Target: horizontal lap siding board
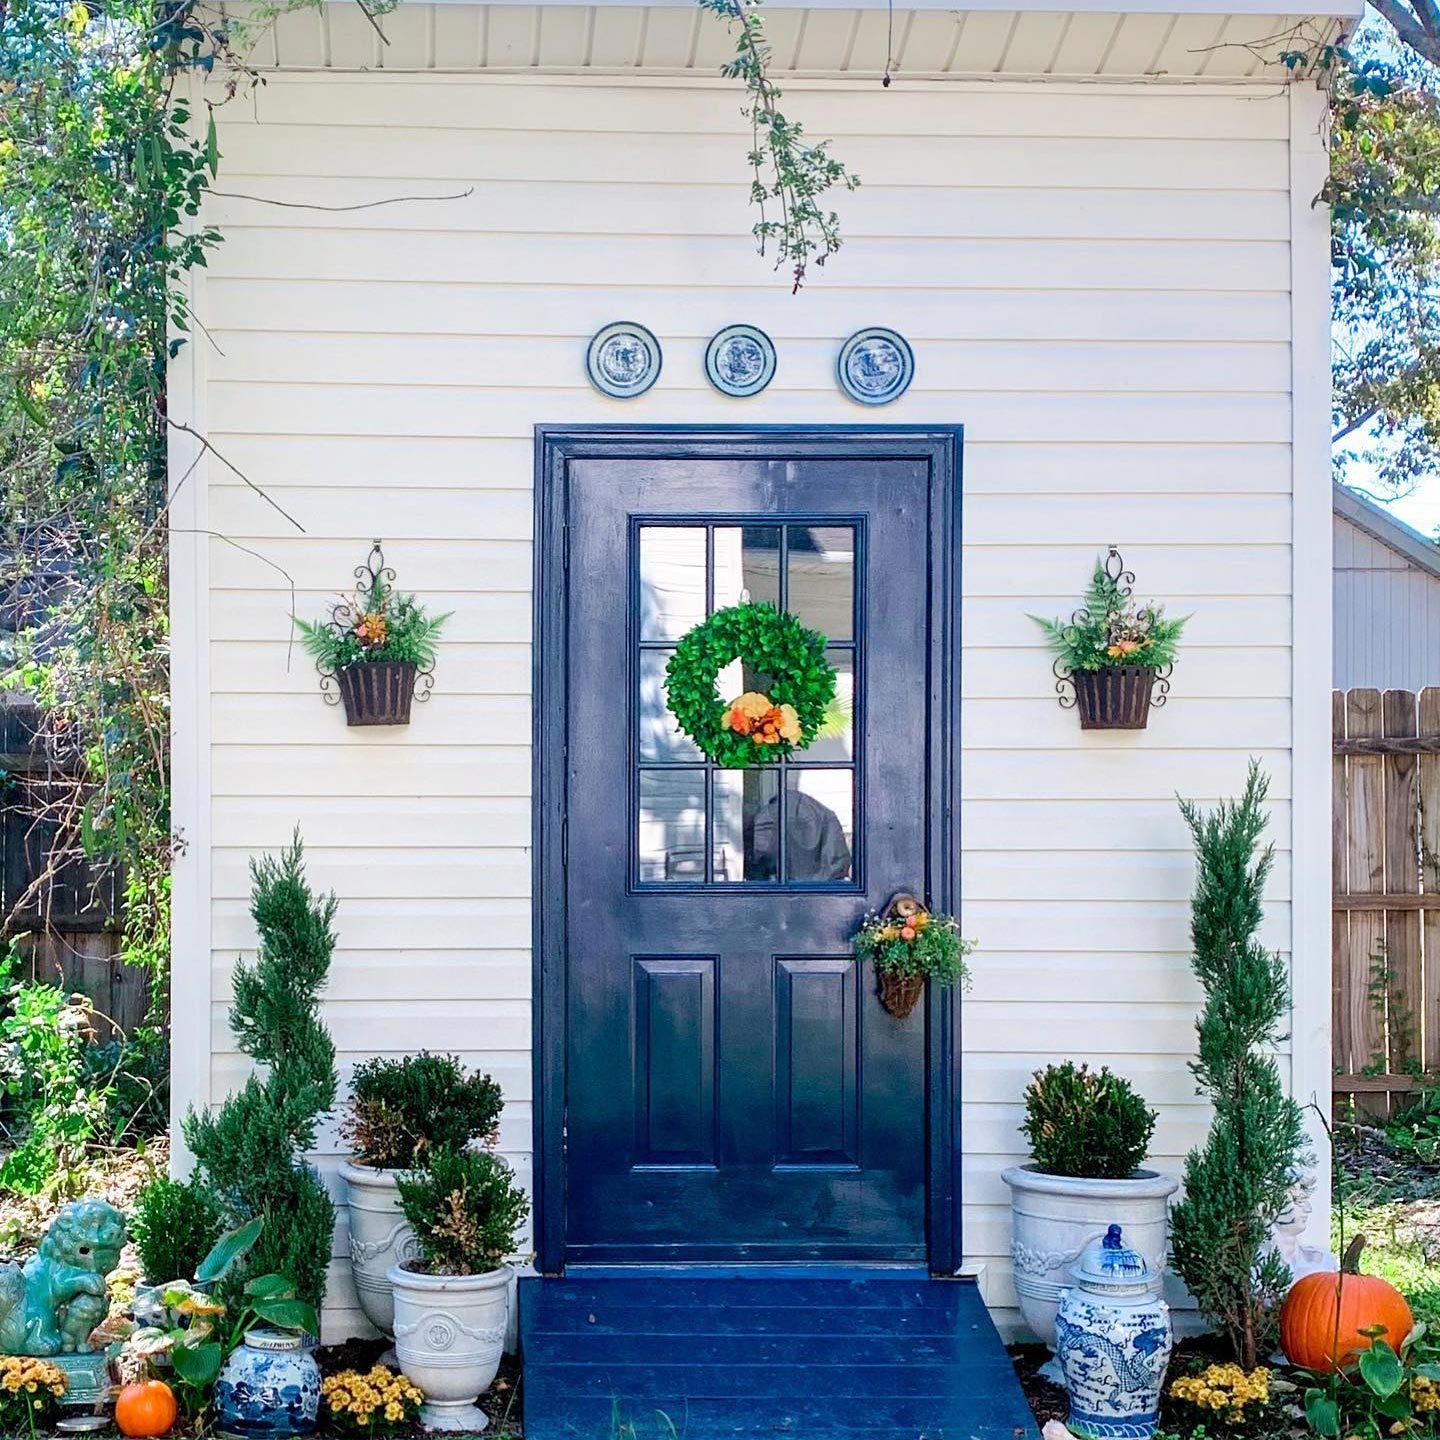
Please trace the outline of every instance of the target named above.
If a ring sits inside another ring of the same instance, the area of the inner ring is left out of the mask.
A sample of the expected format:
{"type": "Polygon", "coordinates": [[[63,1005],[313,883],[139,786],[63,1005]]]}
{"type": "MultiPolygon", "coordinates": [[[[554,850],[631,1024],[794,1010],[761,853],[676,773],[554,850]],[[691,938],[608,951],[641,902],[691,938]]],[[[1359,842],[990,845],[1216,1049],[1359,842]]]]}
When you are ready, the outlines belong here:
{"type": "MultiPolygon", "coordinates": [[[[527,1166],[530,1108],[529,839],[531,426],[537,422],[965,423],[962,774],[965,929],[981,942],[964,1011],[967,1259],[986,1265],[986,1299],[1013,1322],[1003,1168],[1017,1156],[1020,1092],[1035,1066],[1074,1052],[1130,1075],[1160,1107],[1156,1159],[1173,1170],[1206,1123],[1185,1067],[1198,997],[1187,959],[1191,855],[1174,792],[1209,802],[1239,790],[1251,754],[1272,770],[1277,857],[1265,938],[1289,954],[1291,564],[1287,100],[1277,88],[976,85],[791,89],[795,117],[825,134],[866,183],[839,201],[847,245],[796,298],[751,248],[743,160],[746,138],[731,88],[675,82],[282,75],[218,115],[222,196],[210,204],[231,238],[213,254],[204,301],[209,435],[219,451],[304,525],[300,535],[223,465],[210,466],[210,604],[212,1085],[219,1096],[244,1076],[224,1014],[235,956],[254,941],[246,909],[248,855],[303,829],[315,880],[340,894],[339,945],[325,1010],[345,1072],[366,1055],[448,1047],[498,1076],[509,1100],[503,1144],[527,1166]],[[348,731],[290,640],[290,613],[317,614],[379,533],[402,586],[453,612],[432,698],[401,733],[348,731]],[[1028,615],[1069,613],[1098,551],[1119,543],[1145,592],[1193,619],[1169,704],[1142,734],[1084,735],[1055,702],[1048,658],[1028,615]],[[840,338],[870,323],[894,324],[916,344],[915,388],[892,410],[860,413],[837,393],[831,370],[840,338]],[[584,341],[616,317],[650,323],[666,351],[661,385],[631,406],[601,399],[584,381],[584,341]],[[700,366],[705,338],[741,318],[775,336],[781,364],[771,389],[743,406],[713,394],[700,366]],[[470,190],[470,196],[339,212],[291,208],[470,190]]],[[[359,1323],[339,1259],[327,1330],[359,1323]]]]}

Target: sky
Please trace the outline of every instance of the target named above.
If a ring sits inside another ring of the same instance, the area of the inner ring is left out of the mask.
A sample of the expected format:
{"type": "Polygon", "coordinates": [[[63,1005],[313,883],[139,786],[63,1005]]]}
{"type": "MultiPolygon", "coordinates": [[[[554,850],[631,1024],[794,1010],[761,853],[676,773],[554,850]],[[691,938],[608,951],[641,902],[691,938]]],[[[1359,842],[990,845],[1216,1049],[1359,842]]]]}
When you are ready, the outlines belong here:
{"type": "Polygon", "coordinates": [[[1415,529],[1428,539],[1434,540],[1440,527],[1440,478],[1429,478],[1421,482],[1414,492],[1397,500],[1391,501],[1381,500],[1379,496],[1362,490],[1369,498],[1376,499],[1398,519],[1415,529]]]}

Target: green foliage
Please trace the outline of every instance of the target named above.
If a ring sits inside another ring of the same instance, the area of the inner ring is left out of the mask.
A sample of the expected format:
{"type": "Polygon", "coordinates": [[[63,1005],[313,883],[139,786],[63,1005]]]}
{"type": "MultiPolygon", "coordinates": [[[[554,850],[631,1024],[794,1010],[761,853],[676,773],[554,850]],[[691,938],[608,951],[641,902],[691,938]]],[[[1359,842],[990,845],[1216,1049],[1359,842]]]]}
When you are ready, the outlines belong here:
{"type": "Polygon", "coordinates": [[[748,96],[742,112],[752,125],[752,147],[748,157],[752,169],[751,198],[760,215],[752,229],[762,256],[773,241],[777,266],[790,265],[793,293],[801,288],[810,262],[820,267],[841,245],[838,215],[824,206],[827,194],[838,185],[853,191],[860,181],[829,153],[829,141],[809,143],[801,124],[789,120],[778,107],[782,94],[769,75],[773,57],[767,42],[760,0],[697,0],[700,5],[726,22],[736,40],[735,57],[721,69],[726,76],[742,81],[748,96]]]}
{"type": "MultiPolygon", "coordinates": [[[[333,1208],[322,1182],[302,1156],[314,1146],[317,1118],[333,1106],[337,1086],[333,1044],[319,1017],[319,992],[325,983],[335,942],[332,926],[336,908],[334,896],[315,896],[305,878],[302,847],[298,832],[291,846],[279,855],[252,861],[252,914],[260,937],[257,960],[236,965],[230,1023],[241,1050],[264,1068],[212,1113],[190,1110],[183,1129],[205,1181],[219,1194],[233,1220],[260,1218],[266,1223],[246,1271],[283,1274],[292,1280],[301,1299],[317,1307],[323,1298],[334,1221],[333,1208]]],[[[233,1298],[237,1285],[233,1277],[226,1295],[233,1298]]]]}
{"type": "Polygon", "coordinates": [[[825,722],[836,695],[836,675],[825,656],[825,637],[767,602],[749,602],[718,610],[683,636],[666,666],[666,699],[679,727],[706,754],[726,768],[746,768],[765,764],[809,745],[825,722]],[[736,659],[743,661],[747,689],[762,690],[776,706],[793,706],[800,730],[800,739],[766,746],[723,725],[729,705],[718,689],[718,673],[736,659]]]}
{"type": "Polygon", "coordinates": [[[129,1227],[140,1258],[142,1274],[150,1283],[159,1284],[178,1279],[193,1279],[207,1254],[220,1238],[225,1226],[224,1209],[215,1193],[195,1178],[182,1182],[159,1176],[143,1187],[136,1200],[129,1227]]]}
{"type": "Polygon", "coordinates": [[[90,1149],[104,1136],[107,1108],[105,1088],[91,1080],[87,1058],[92,1033],[90,1015],[85,1000],[44,982],[14,980],[18,959],[12,952],[0,959],[0,985],[7,985],[0,1015],[0,1099],[5,1100],[5,1122],[0,1129],[0,1146],[10,1151],[0,1163],[0,1186],[25,1195],[45,1194],[60,1202],[81,1196],[90,1180],[90,1149]]]}
{"type": "Polygon", "coordinates": [[[180,279],[218,239],[192,224],[217,157],[190,129],[193,116],[174,100],[174,77],[205,43],[184,5],[167,7],[159,24],[152,5],[134,0],[11,0],[0,22],[0,424],[0,554],[8,577],[41,597],[16,638],[14,670],[0,684],[27,690],[42,706],[42,739],[79,765],[73,781],[57,771],[50,801],[61,854],[85,853],[121,865],[125,884],[123,959],[147,967],[159,986],[168,951],[170,861],[165,368],[169,327],[189,327],[180,279]]]}
{"type": "Polygon", "coordinates": [[[1386,1138],[1395,1149],[1427,1165],[1440,1165],[1440,1084],[1432,1084],[1421,1091],[1418,1097],[1393,1118],[1386,1128],[1386,1138]]]}
{"type": "Polygon", "coordinates": [[[354,1068],[352,1094],[341,1129],[358,1162],[386,1169],[413,1168],[438,1149],[463,1149],[473,1140],[495,1141],[503,1100],[500,1086],[490,1076],[466,1071],[456,1056],[422,1053],[397,1059],[373,1058],[354,1068]]]}
{"type": "Polygon", "coordinates": [[[1184,800],[1180,807],[1195,842],[1197,870],[1192,906],[1192,966],[1207,999],[1196,1026],[1198,1058],[1191,1064],[1200,1090],[1213,1107],[1213,1118],[1207,1140],[1186,1158],[1184,1198],[1172,1209],[1172,1244],[1176,1270],[1195,1296],[1203,1313],[1223,1330],[1239,1364],[1250,1371],[1269,1350],[1277,1305],[1289,1284],[1289,1270],[1269,1246],[1273,1223],[1288,1208],[1289,1188],[1306,1155],[1301,1109],[1286,1091],[1273,1055],[1290,1010],[1285,962],[1260,944],[1264,887],[1273,863],[1273,847],[1261,848],[1268,780],[1253,761],[1243,796],[1206,813],[1184,800]]]}
{"type": "Polygon", "coordinates": [[[872,961],[877,971],[905,975],[920,975],[944,985],[959,983],[967,986],[970,978],[964,958],[974,950],[974,943],[960,937],[957,922],[953,917],[920,912],[909,927],[914,933],[909,939],[902,932],[908,927],[899,920],[885,918],[871,912],[855,936],[853,953],[862,961],[872,961]]]}
{"type": "Polygon", "coordinates": [[[1331,294],[1334,335],[1332,417],[1336,479],[1350,478],[1384,496],[1405,493],[1440,470],[1440,235],[1440,71],[1411,46],[1417,37],[1408,35],[1400,46],[1373,20],[1362,26],[1348,46],[1323,45],[1293,51],[1283,58],[1294,68],[1312,69],[1327,86],[1330,98],[1330,175],[1321,197],[1331,205],[1331,294]]]}
{"type": "Polygon", "coordinates": [[[1311,1376],[1303,1398],[1304,1415],[1311,1432],[1325,1440],[1337,1440],[1341,1435],[1359,1440],[1376,1440],[1417,1431],[1433,1433],[1436,1414],[1440,1411],[1440,1366],[1434,1346],[1426,1342],[1423,1326],[1397,1348],[1375,1332],[1370,1347],[1361,1353],[1358,1363],[1333,1374],[1311,1376]]]}
{"type": "MultiPolygon", "coordinates": [[[[1124,576],[1117,565],[1099,557],[1081,609],[1068,621],[1031,616],[1041,627],[1065,672],[1094,671],[1116,665],[1141,665],[1162,668],[1174,664],[1177,644],[1187,620],[1166,618],[1162,607],[1152,602],[1140,608],[1123,584],[1124,576]]],[[[1119,561],[1112,550],[1112,560],[1119,561]]]]}
{"type": "Polygon", "coordinates": [[[473,1275],[495,1270],[514,1252],[519,1230],[529,1212],[529,1203],[507,1164],[499,1156],[483,1151],[438,1150],[431,1155],[425,1169],[399,1174],[397,1184],[404,1214],[415,1235],[425,1273],[440,1275],[473,1275]]]}
{"type": "Polygon", "coordinates": [[[300,632],[303,648],[327,674],[363,661],[384,662],[409,662],[426,668],[435,662],[438,637],[450,614],[429,617],[413,595],[396,594],[380,573],[352,596],[342,599],[334,608],[329,622],[311,622],[297,617],[295,623],[300,632]]]}
{"type": "Polygon", "coordinates": [[[1068,1061],[1036,1072],[1025,1092],[1026,1117],[1020,1129],[1028,1141],[1036,1169],[1047,1174],[1105,1179],[1127,1179],[1145,1160],[1157,1115],[1128,1081],[1103,1067],[1097,1072],[1068,1061]]]}

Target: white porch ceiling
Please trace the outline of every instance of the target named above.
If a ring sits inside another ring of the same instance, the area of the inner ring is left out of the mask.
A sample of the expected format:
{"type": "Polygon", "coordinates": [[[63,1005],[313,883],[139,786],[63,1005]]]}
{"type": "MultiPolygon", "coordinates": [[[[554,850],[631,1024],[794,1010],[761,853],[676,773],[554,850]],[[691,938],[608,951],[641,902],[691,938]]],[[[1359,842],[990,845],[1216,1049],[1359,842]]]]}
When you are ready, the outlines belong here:
{"type": "MultiPolygon", "coordinates": [[[[1190,5],[1181,14],[1149,9],[1067,10],[897,7],[892,19],[884,8],[803,7],[785,0],[768,0],[765,21],[778,68],[795,75],[871,77],[882,73],[888,48],[894,74],[913,78],[1002,76],[1015,77],[1206,79],[1280,78],[1277,56],[1347,29],[1360,10],[1356,0],[1321,0],[1321,8],[1300,15],[1243,10],[1264,0],[1219,0],[1220,11],[1190,5]]],[[[640,6],[621,3],[476,5],[445,0],[407,0],[382,20],[384,42],[354,3],[332,3],[285,14],[261,43],[253,60],[265,69],[403,72],[716,73],[734,49],[724,24],[689,0],[640,6]]]]}

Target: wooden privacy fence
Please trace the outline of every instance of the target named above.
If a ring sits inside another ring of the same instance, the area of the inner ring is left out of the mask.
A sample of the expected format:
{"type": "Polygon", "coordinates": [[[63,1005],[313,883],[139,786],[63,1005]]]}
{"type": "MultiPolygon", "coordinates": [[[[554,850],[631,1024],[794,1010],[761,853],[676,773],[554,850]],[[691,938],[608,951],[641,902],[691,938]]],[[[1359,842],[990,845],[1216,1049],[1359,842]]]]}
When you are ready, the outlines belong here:
{"type": "Polygon", "coordinates": [[[1419,692],[1360,689],[1333,693],[1333,1039],[1336,1104],[1352,1099],[1361,1112],[1383,1117],[1400,1105],[1422,1072],[1440,1070],[1440,687],[1419,692]]]}
{"type": "Polygon", "coordinates": [[[53,792],[71,783],[65,773],[34,742],[34,712],[0,700],[0,922],[16,940],[30,975],[87,995],[97,1011],[126,1033],[145,1020],[149,999],[148,978],[139,968],[122,965],[114,958],[119,948],[114,922],[118,900],[113,876],[99,879],[81,857],[67,854],[52,867],[58,828],[45,818],[53,792]]]}

